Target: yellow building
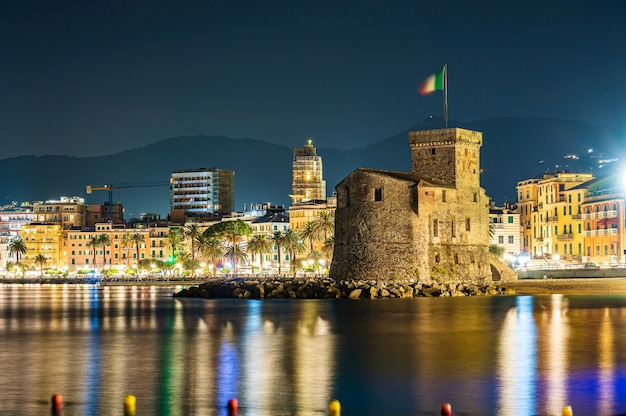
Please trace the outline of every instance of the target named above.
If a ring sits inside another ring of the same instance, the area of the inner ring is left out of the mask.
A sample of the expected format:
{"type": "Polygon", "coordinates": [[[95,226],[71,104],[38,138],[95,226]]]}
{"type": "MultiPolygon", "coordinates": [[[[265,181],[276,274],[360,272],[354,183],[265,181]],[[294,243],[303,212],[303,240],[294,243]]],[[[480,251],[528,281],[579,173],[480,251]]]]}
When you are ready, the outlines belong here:
{"type": "Polygon", "coordinates": [[[22,226],[21,235],[23,241],[26,247],[26,251],[20,261],[24,262],[30,268],[34,270],[39,269],[39,265],[35,264],[35,260],[39,254],[44,256],[46,260],[44,268],[54,268],[61,270],[64,264],[63,260],[62,251],[63,231],[60,224],[34,222],[22,226]]]}
{"type": "Polygon", "coordinates": [[[519,182],[517,187],[521,229],[521,238],[523,251],[528,253],[534,258],[550,258],[556,254],[571,258],[578,252],[574,242],[573,232],[577,227],[578,218],[572,217],[579,214],[578,209],[579,202],[571,199],[572,194],[567,194],[568,190],[593,179],[593,174],[558,172],[549,174],[544,174],[542,178],[535,178],[519,182]]]}
{"type": "Polygon", "coordinates": [[[111,225],[111,223],[98,223],[93,229],[85,230],[66,230],[64,241],[64,252],[66,260],[66,265],[69,271],[97,268],[98,269],[109,268],[122,271],[128,268],[136,268],[141,260],[151,260],[168,261],[167,243],[169,231],[168,227],[133,228],[129,229],[121,225],[111,225]],[[102,234],[108,235],[110,244],[106,246],[98,246],[94,249],[90,243],[92,239],[102,234]],[[132,234],[137,234],[143,238],[143,242],[136,244],[128,239],[132,234]]]}
{"type": "MultiPolygon", "coordinates": [[[[336,194],[324,200],[316,200],[289,207],[289,228],[299,233],[305,226],[305,224],[313,221],[317,218],[321,212],[334,212],[337,205],[337,199],[336,194]]],[[[319,240],[314,242],[313,249],[321,252],[325,241],[319,240]]],[[[303,258],[307,256],[311,250],[309,242],[305,242],[306,248],[306,252],[301,255],[303,258]]]]}
{"type": "Polygon", "coordinates": [[[625,250],[626,236],[625,194],[626,188],[623,179],[623,175],[619,173],[591,181],[585,187],[586,194],[582,206],[583,245],[584,249],[582,260],[602,266],[610,266],[626,262],[625,250]]]}

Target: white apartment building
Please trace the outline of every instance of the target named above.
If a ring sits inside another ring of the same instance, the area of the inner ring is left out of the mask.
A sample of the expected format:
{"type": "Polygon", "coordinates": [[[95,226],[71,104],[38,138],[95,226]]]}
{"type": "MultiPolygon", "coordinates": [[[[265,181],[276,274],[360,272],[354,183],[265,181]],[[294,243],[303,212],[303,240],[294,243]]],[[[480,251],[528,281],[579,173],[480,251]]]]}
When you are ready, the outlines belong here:
{"type": "Polygon", "coordinates": [[[173,171],[170,178],[170,211],[181,210],[189,214],[205,215],[210,214],[229,214],[234,211],[235,192],[234,171],[215,168],[196,169],[173,171]]]}
{"type": "Polygon", "coordinates": [[[489,211],[490,233],[490,245],[496,245],[504,248],[504,261],[511,263],[521,253],[520,234],[520,214],[511,210],[508,206],[503,208],[491,206],[489,211]]]}

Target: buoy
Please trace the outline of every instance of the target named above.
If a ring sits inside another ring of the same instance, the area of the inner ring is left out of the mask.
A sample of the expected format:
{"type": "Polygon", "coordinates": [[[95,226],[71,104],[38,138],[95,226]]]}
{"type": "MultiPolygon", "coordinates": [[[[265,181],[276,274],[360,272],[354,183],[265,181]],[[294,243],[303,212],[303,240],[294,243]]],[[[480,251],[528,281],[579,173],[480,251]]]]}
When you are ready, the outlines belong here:
{"type": "Polygon", "coordinates": [[[51,398],[51,409],[52,415],[60,415],[62,410],[63,400],[62,396],[59,394],[53,394],[51,398]]]}
{"type": "Polygon", "coordinates": [[[124,401],[124,416],[135,416],[136,408],[136,397],[133,395],[127,395],[124,401]]]}
{"type": "Polygon", "coordinates": [[[441,416],[450,416],[452,415],[452,411],[451,404],[449,403],[443,403],[441,409],[441,416]]]}
{"type": "Polygon", "coordinates": [[[236,398],[231,398],[228,402],[227,406],[228,412],[228,416],[235,416],[237,415],[238,407],[238,402],[236,398]]]}
{"type": "Polygon", "coordinates": [[[563,408],[562,413],[563,416],[573,416],[573,412],[571,406],[568,405],[563,408]]]}
{"type": "Polygon", "coordinates": [[[339,416],[341,412],[341,407],[340,402],[336,399],[335,399],[330,402],[329,406],[330,416],[339,416]]]}

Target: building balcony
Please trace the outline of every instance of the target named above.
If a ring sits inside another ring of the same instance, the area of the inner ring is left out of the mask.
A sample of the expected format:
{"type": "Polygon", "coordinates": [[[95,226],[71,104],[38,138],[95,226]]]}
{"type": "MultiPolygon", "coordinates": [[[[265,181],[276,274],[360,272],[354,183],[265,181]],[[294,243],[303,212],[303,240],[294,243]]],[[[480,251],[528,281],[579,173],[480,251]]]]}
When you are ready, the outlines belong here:
{"type": "Polygon", "coordinates": [[[612,210],[608,211],[602,211],[598,212],[586,213],[581,215],[582,219],[598,219],[609,218],[613,218],[617,217],[617,211],[615,210],[612,210]]]}
{"type": "Polygon", "coordinates": [[[609,229],[591,230],[587,230],[583,231],[583,236],[587,237],[588,236],[598,236],[613,235],[617,235],[618,233],[618,229],[616,228],[611,228],[609,229]]]}
{"type": "Polygon", "coordinates": [[[557,235],[557,240],[562,241],[574,240],[572,239],[574,238],[573,234],[561,234],[557,235]]]}
{"type": "Polygon", "coordinates": [[[551,216],[547,218],[547,222],[558,222],[558,217],[555,216],[551,216]]]}

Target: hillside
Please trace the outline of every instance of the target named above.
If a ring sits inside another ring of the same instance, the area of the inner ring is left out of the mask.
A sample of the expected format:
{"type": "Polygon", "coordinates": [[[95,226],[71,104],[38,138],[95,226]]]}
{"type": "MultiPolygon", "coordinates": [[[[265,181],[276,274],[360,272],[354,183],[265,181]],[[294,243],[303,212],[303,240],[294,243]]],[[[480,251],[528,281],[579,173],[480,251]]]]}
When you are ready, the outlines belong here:
{"type": "MultiPolygon", "coordinates": [[[[170,173],[174,170],[208,167],[231,169],[236,172],[236,209],[241,210],[244,204],[267,202],[288,206],[291,187],[291,163],[294,149],[254,139],[235,139],[223,136],[195,136],[164,139],[150,145],[106,156],[83,158],[64,156],[24,156],[0,160],[0,174],[4,179],[0,188],[1,202],[57,199],[61,196],[84,196],[89,203],[101,203],[108,198],[104,191],[87,195],[85,189],[87,185],[95,186],[114,183],[168,181],[170,173]]],[[[581,122],[538,118],[523,119],[513,118],[496,118],[469,123],[451,122],[451,126],[466,128],[483,132],[483,144],[481,154],[482,175],[481,182],[487,193],[499,204],[505,199],[515,201],[517,181],[557,169],[575,171],[592,171],[598,175],[604,170],[613,168],[617,163],[606,163],[607,155],[615,159],[623,157],[623,133],[613,129],[588,125],[581,122]]],[[[322,156],[328,192],[351,171],[359,167],[406,171],[410,170],[410,149],[407,142],[408,131],[443,127],[442,119],[430,118],[394,136],[362,148],[346,151],[329,148],[318,149],[318,154],[322,156]]],[[[169,191],[167,187],[142,187],[114,191],[114,200],[124,203],[127,218],[137,217],[143,212],[155,212],[165,216],[169,203],[169,191]]],[[[294,148],[305,144],[293,143],[294,148]]]]}

